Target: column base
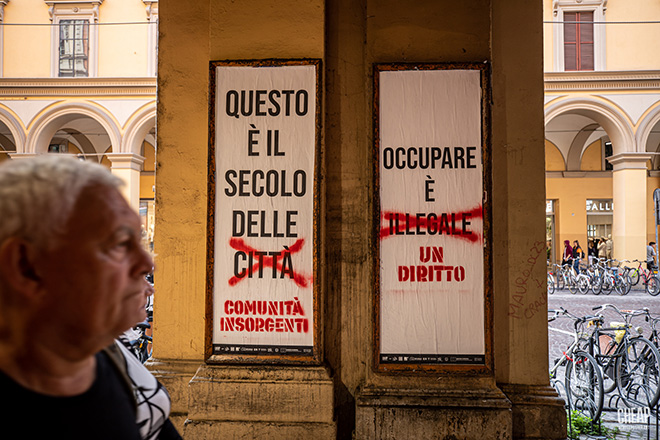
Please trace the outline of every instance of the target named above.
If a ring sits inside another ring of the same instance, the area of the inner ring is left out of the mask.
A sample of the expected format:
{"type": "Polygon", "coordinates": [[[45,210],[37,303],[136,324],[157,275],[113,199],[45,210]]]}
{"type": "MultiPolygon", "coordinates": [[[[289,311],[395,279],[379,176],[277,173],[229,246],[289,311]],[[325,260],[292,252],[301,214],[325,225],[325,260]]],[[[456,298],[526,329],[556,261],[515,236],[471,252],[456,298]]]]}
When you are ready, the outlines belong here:
{"type": "Polygon", "coordinates": [[[511,438],[511,404],[504,394],[497,390],[486,390],[445,389],[439,390],[417,389],[418,390],[365,388],[360,390],[356,398],[356,427],[355,438],[365,440],[378,440],[447,438],[454,439],[495,439],[502,440],[511,438]]]}
{"type": "Polygon", "coordinates": [[[286,439],[296,438],[335,439],[337,430],[333,419],[334,407],[333,382],[327,369],[319,367],[229,366],[201,365],[189,384],[189,411],[184,430],[186,438],[205,439],[236,439],[253,438],[286,439]]]}
{"type": "Polygon", "coordinates": [[[166,388],[171,397],[172,405],[170,419],[181,434],[184,428],[184,424],[188,416],[188,406],[189,382],[199,367],[199,361],[190,361],[168,360],[153,359],[144,364],[151,372],[166,388]]]}
{"type": "Polygon", "coordinates": [[[512,404],[513,432],[513,439],[544,439],[548,440],[565,439],[567,435],[566,423],[567,419],[564,403],[551,386],[537,386],[517,384],[497,384],[510,400],[512,404]]]}

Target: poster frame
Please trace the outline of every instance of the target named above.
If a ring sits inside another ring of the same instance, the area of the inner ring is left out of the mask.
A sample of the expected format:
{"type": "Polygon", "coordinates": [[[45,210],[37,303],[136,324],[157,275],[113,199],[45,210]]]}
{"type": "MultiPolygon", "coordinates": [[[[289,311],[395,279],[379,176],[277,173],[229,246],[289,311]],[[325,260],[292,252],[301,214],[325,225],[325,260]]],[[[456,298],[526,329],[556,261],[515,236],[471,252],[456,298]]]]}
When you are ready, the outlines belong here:
{"type": "Polygon", "coordinates": [[[321,155],[322,59],[265,59],[243,60],[213,60],[209,62],[209,78],[208,125],[209,129],[208,146],[207,221],[205,315],[205,362],[209,364],[243,364],[320,365],[323,359],[321,345],[322,335],[320,293],[321,280],[319,247],[321,242],[320,228],[321,155]],[[217,188],[216,167],[216,117],[216,71],[218,66],[235,67],[266,67],[315,66],[315,96],[316,100],[315,119],[313,198],[313,237],[312,254],[313,290],[312,294],[313,308],[313,348],[311,356],[282,354],[266,355],[231,354],[213,354],[214,291],[215,235],[216,192],[217,188]]]}
{"type": "Polygon", "coordinates": [[[374,208],[372,226],[373,276],[373,355],[372,359],[374,372],[399,375],[422,374],[435,375],[445,373],[460,375],[493,375],[493,291],[492,268],[492,221],[491,200],[492,188],[491,125],[491,101],[490,64],[486,62],[475,63],[467,62],[454,62],[450,63],[373,63],[373,70],[373,176],[373,191],[374,208]],[[481,132],[482,146],[483,224],[484,244],[483,248],[484,290],[484,362],[477,364],[385,363],[381,361],[380,342],[381,327],[380,316],[381,297],[380,270],[381,264],[379,231],[381,226],[380,175],[380,73],[388,71],[419,71],[421,70],[476,70],[480,72],[481,99],[481,132]]]}

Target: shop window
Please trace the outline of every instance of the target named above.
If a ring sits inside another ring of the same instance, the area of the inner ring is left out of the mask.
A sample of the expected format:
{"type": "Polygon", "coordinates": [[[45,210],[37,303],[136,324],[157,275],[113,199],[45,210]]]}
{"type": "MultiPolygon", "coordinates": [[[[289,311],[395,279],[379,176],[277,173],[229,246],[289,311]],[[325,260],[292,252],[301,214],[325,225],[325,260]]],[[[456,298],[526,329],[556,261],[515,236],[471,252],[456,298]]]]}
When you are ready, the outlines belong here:
{"type": "Polygon", "coordinates": [[[613,206],[612,199],[587,199],[586,203],[587,219],[587,234],[588,238],[595,238],[608,237],[612,234],[613,212],[613,206]]]}

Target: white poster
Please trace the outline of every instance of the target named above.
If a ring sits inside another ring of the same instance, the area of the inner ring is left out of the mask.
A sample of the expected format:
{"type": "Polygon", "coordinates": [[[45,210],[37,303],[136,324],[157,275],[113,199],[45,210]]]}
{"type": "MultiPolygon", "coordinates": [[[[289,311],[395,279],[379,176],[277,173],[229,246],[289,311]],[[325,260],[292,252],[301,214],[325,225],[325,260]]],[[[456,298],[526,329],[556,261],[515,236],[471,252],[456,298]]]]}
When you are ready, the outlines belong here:
{"type": "Polygon", "coordinates": [[[256,66],[216,65],[215,128],[215,148],[216,178],[213,320],[213,353],[237,355],[283,355],[312,356],[314,341],[313,267],[314,231],[314,171],[316,144],[316,87],[317,69],[316,65],[256,66]]]}
{"type": "Polygon", "coordinates": [[[379,72],[379,171],[381,216],[380,235],[380,362],[408,364],[483,364],[485,359],[484,300],[483,179],[482,154],[481,83],[479,70],[400,70],[379,72]]]}

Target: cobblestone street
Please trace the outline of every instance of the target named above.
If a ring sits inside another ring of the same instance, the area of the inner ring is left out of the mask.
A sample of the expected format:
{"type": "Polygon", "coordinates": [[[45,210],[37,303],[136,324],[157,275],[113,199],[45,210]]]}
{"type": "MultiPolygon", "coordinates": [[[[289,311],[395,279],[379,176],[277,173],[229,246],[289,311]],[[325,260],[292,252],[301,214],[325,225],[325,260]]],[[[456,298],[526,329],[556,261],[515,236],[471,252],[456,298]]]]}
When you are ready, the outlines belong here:
{"type": "MultiPolygon", "coordinates": [[[[605,304],[611,304],[622,310],[635,310],[647,307],[653,315],[660,315],[660,296],[652,297],[637,285],[628,295],[620,296],[614,293],[608,295],[578,294],[571,294],[568,290],[558,291],[548,297],[548,309],[551,310],[563,307],[572,314],[578,316],[592,315],[596,313],[592,308],[605,304]]],[[[656,439],[660,438],[656,433],[656,418],[651,417],[649,426],[645,423],[630,423],[630,419],[626,421],[623,404],[619,404],[620,408],[603,411],[603,426],[610,428],[617,428],[621,431],[615,438],[620,439],[656,439]]],[[[573,337],[549,329],[549,362],[551,367],[556,359],[561,357],[563,352],[573,341],[573,337]]],[[[573,330],[573,321],[567,318],[560,318],[548,324],[551,329],[573,330]]],[[[616,315],[611,309],[603,313],[606,323],[623,321],[621,317],[616,315]]],[[[642,316],[633,321],[634,325],[641,327],[644,335],[648,336],[650,332],[649,327],[642,316]]],[[[605,407],[607,407],[612,393],[605,395],[605,407]]],[[[611,406],[617,405],[613,401],[611,406]]]]}

